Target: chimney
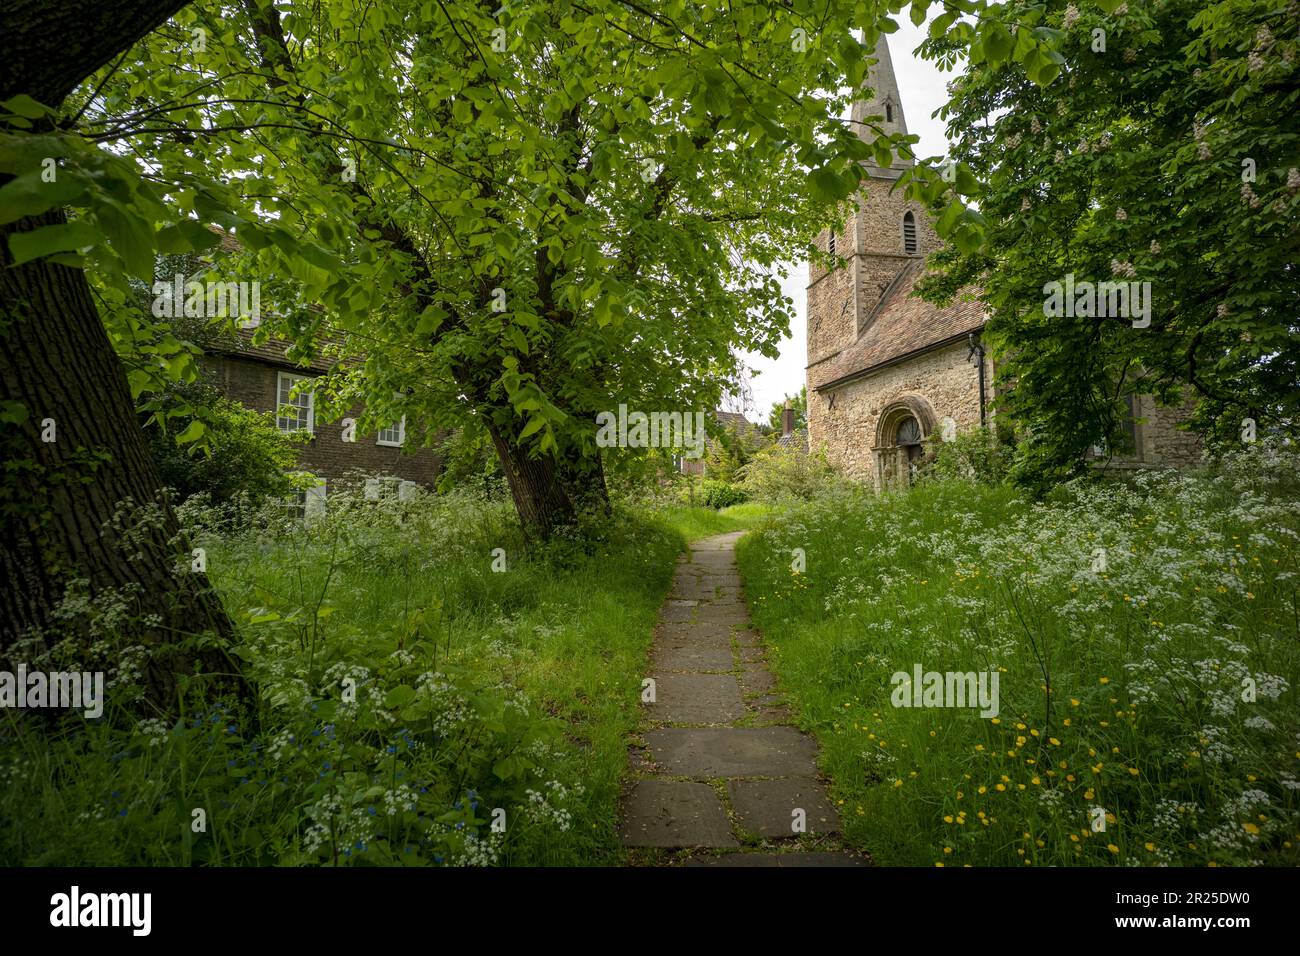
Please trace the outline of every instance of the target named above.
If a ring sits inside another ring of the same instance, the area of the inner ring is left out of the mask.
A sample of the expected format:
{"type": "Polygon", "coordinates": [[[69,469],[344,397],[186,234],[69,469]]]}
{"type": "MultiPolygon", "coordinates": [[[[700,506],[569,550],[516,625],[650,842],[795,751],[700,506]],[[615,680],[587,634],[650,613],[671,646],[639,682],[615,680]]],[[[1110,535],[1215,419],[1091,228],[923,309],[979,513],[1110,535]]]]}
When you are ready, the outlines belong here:
{"type": "Polygon", "coordinates": [[[790,402],[787,398],[782,415],[782,437],[786,437],[792,435],[794,428],[793,422],[795,417],[790,402]]]}

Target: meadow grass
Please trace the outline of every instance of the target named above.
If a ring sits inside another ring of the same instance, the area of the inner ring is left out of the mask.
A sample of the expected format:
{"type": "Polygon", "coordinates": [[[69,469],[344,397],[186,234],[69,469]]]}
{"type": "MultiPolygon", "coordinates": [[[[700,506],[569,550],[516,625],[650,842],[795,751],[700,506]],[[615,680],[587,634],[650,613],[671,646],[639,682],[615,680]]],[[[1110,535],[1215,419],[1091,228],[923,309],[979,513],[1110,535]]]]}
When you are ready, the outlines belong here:
{"type": "Polygon", "coordinates": [[[923,484],[903,495],[838,494],[796,508],[742,539],[737,550],[747,599],[769,646],[780,685],[792,698],[800,723],[818,737],[847,840],[886,865],[1295,865],[1300,859],[1300,713],[1294,696],[1300,676],[1300,469],[1295,458],[1257,452],[1201,476],[1147,473],[1129,482],[1083,483],[1060,489],[1047,502],[1033,503],[1009,489],[951,481],[923,484]],[[926,671],[998,673],[1000,713],[984,719],[975,708],[900,707],[917,663],[926,671]]]}
{"type": "Polygon", "coordinates": [[[330,516],[305,526],[269,520],[250,531],[204,535],[209,573],[240,628],[239,658],[260,692],[256,713],[242,719],[220,703],[168,720],[132,716],[127,709],[130,666],[115,675],[108,720],[70,721],[59,731],[26,724],[8,711],[0,732],[0,861],[13,864],[69,865],[316,864],[602,864],[621,860],[616,830],[619,779],[627,768],[626,738],[636,724],[640,682],[652,629],[679,551],[690,537],[736,528],[752,518],[684,507],[640,514],[626,511],[541,547],[526,548],[508,505],[459,495],[403,503],[332,496],[330,516]]]}

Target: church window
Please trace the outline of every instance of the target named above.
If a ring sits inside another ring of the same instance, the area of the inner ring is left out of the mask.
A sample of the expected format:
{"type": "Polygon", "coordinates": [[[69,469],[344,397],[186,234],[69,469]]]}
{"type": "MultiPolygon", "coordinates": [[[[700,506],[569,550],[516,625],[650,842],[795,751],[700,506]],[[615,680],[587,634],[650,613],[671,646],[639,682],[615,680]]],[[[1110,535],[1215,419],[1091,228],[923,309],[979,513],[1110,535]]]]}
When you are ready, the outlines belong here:
{"type": "Polygon", "coordinates": [[[886,122],[893,122],[892,109],[892,104],[886,102],[885,106],[886,122]]]}
{"type": "Polygon", "coordinates": [[[836,235],[834,231],[829,233],[828,244],[828,251],[830,255],[836,255],[836,235]]]}
{"type": "Polygon", "coordinates": [[[921,430],[916,418],[910,417],[903,420],[898,426],[895,443],[900,446],[909,446],[918,445],[921,441],[921,430]]]}
{"type": "Polygon", "coordinates": [[[905,254],[912,255],[917,253],[918,247],[916,224],[914,216],[912,212],[908,210],[903,217],[903,241],[905,254]]]}

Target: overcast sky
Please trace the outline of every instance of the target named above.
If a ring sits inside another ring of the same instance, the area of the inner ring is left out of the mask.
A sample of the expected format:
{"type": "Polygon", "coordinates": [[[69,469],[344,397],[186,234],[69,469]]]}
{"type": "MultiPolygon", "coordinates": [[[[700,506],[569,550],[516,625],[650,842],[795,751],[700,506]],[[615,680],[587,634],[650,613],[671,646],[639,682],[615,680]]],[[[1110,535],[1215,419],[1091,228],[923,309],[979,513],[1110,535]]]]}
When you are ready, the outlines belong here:
{"type": "MultiPolygon", "coordinates": [[[[921,59],[912,53],[924,38],[928,24],[917,27],[904,17],[898,31],[888,36],[888,41],[909,132],[921,138],[916,150],[921,157],[947,154],[947,143],[942,122],[931,116],[947,101],[946,85],[952,74],[941,73],[935,64],[921,59]]],[[[790,336],[781,343],[779,359],[772,360],[756,354],[747,355],[747,361],[754,373],[752,377],[755,410],[749,414],[750,419],[765,420],[771,405],[788,394],[796,394],[805,383],[806,343],[806,302],[807,262],[794,264],[783,285],[785,294],[795,302],[795,315],[790,336]]]]}

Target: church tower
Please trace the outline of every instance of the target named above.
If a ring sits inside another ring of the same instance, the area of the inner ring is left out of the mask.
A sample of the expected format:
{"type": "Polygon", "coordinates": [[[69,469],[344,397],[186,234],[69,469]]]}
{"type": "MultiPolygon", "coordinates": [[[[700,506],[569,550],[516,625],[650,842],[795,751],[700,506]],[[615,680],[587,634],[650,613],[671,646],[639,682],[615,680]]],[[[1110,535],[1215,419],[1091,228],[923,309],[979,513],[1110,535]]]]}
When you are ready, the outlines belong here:
{"type": "MultiPolygon", "coordinates": [[[[817,367],[852,345],[872,324],[874,311],[906,267],[934,251],[939,242],[929,215],[921,204],[905,200],[902,190],[895,190],[896,180],[913,161],[896,156],[893,166],[884,169],[871,160],[863,163],[868,176],[854,200],[856,209],[837,233],[823,232],[817,239],[818,246],[839,256],[844,262],[830,271],[810,262],[807,307],[807,354],[810,386],[818,381],[817,367]]],[[[864,86],[871,96],[852,105],[851,120],[859,136],[868,143],[876,137],[876,127],[883,133],[908,133],[904,108],[886,37],[880,34],[864,86]]]]}

